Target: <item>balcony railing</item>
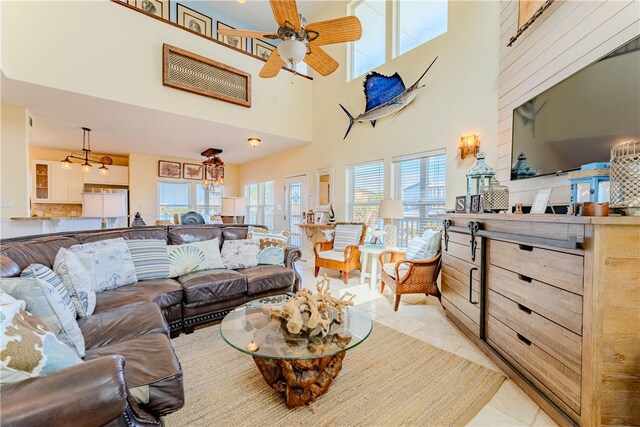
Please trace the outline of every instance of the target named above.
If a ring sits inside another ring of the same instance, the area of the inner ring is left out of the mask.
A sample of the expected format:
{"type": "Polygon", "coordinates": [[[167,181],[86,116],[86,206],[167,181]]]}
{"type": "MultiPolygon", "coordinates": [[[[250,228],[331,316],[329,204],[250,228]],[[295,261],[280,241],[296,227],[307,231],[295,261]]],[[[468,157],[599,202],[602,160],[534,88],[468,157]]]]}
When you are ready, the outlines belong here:
{"type": "Polygon", "coordinates": [[[441,226],[444,217],[435,216],[434,217],[422,218],[406,218],[397,220],[397,243],[398,247],[407,247],[410,240],[414,238],[422,235],[426,227],[435,226],[441,226]]]}

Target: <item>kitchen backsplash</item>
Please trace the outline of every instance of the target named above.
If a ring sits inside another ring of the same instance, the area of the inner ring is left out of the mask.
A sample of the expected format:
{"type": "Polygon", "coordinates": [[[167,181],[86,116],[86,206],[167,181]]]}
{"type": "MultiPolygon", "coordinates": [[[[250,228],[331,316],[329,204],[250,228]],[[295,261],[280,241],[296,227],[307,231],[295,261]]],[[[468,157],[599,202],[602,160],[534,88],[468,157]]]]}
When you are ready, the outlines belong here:
{"type": "Polygon", "coordinates": [[[72,204],[34,203],[31,207],[31,215],[39,217],[80,217],[82,214],[82,204],[72,204]]]}

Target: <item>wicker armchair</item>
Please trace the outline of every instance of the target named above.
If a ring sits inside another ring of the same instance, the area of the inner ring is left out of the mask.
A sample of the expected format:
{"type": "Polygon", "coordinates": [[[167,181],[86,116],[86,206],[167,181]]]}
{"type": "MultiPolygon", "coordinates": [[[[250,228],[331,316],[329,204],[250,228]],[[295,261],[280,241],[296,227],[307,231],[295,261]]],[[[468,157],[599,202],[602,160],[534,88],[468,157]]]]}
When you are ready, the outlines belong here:
{"type": "Polygon", "coordinates": [[[381,294],[384,290],[385,285],[389,286],[395,293],[395,300],[394,311],[398,311],[401,295],[413,293],[423,293],[428,296],[431,295],[441,299],[441,294],[437,285],[437,279],[439,275],[441,267],[441,251],[433,258],[428,260],[412,261],[404,260],[404,253],[400,253],[392,250],[387,250],[382,252],[379,256],[380,265],[384,266],[384,261],[386,256],[391,255],[390,263],[395,263],[393,274],[389,274],[383,267],[381,277],[381,294]]]}
{"type": "Polygon", "coordinates": [[[345,248],[344,252],[333,251],[333,247],[334,241],[326,241],[318,242],[314,245],[315,261],[315,268],[314,272],[317,278],[321,267],[341,271],[343,276],[343,282],[347,285],[349,277],[349,272],[353,270],[361,270],[360,254],[359,245],[364,244],[367,229],[367,225],[363,223],[336,223],[336,226],[341,225],[362,225],[362,230],[358,245],[350,245],[345,248]],[[336,253],[334,254],[328,253],[325,251],[331,251],[336,253]]]}

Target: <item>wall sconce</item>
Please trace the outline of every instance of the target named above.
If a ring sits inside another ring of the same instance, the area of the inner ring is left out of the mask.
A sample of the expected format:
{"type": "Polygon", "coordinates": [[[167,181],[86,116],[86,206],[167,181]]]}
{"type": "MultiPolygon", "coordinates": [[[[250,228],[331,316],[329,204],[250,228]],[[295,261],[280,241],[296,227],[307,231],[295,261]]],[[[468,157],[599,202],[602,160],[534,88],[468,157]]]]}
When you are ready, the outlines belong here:
{"type": "Polygon", "coordinates": [[[478,135],[473,135],[468,135],[461,137],[461,141],[459,146],[461,159],[464,159],[467,155],[472,155],[476,158],[479,151],[479,145],[480,147],[478,135]]]}
{"type": "Polygon", "coordinates": [[[248,142],[252,148],[256,148],[260,143],[262,141],[258,138],[248,138],[248,142]]]}

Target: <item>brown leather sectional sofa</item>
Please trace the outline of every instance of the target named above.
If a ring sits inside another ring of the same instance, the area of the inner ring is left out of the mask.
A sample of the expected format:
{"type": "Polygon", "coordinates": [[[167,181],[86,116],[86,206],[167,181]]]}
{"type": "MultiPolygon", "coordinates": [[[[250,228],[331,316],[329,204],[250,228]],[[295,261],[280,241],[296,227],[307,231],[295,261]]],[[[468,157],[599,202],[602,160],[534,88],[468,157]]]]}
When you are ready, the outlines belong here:
{"type": "MultiPolygon", "coordinates": [[[[85,363],[45,376],[6,385],[1,388],[1,425],[162,425],[158,418],[179,409],[184,405],[182,370],[169,338],[179,335],[180,331],[193,332],[194,326],[220,319],[236,306],[260,297],[298,291],[301,280],[293,265],[302,255],[298,248],[286,248],[285,266],[265,265],[239,270],[213,270],[191,273],[172,279],[146,280],[97,294],[96,310],[92,316],[78,320],[86,345],[85,363]],[[131,389],[145,402],[140,404],[132,400],[131,389]]],[[[196,225],[189,226],[148,227],[56,234],[0,240],[0,277],[16,277],[30,264],[39,263],[52,267],[58,250],[77,244],[121,237],[128,239],[164,239],[170,244],[182,244],[219,238],[221,247],[225,240],[247,238],[248,225],[196,225]]]]}

